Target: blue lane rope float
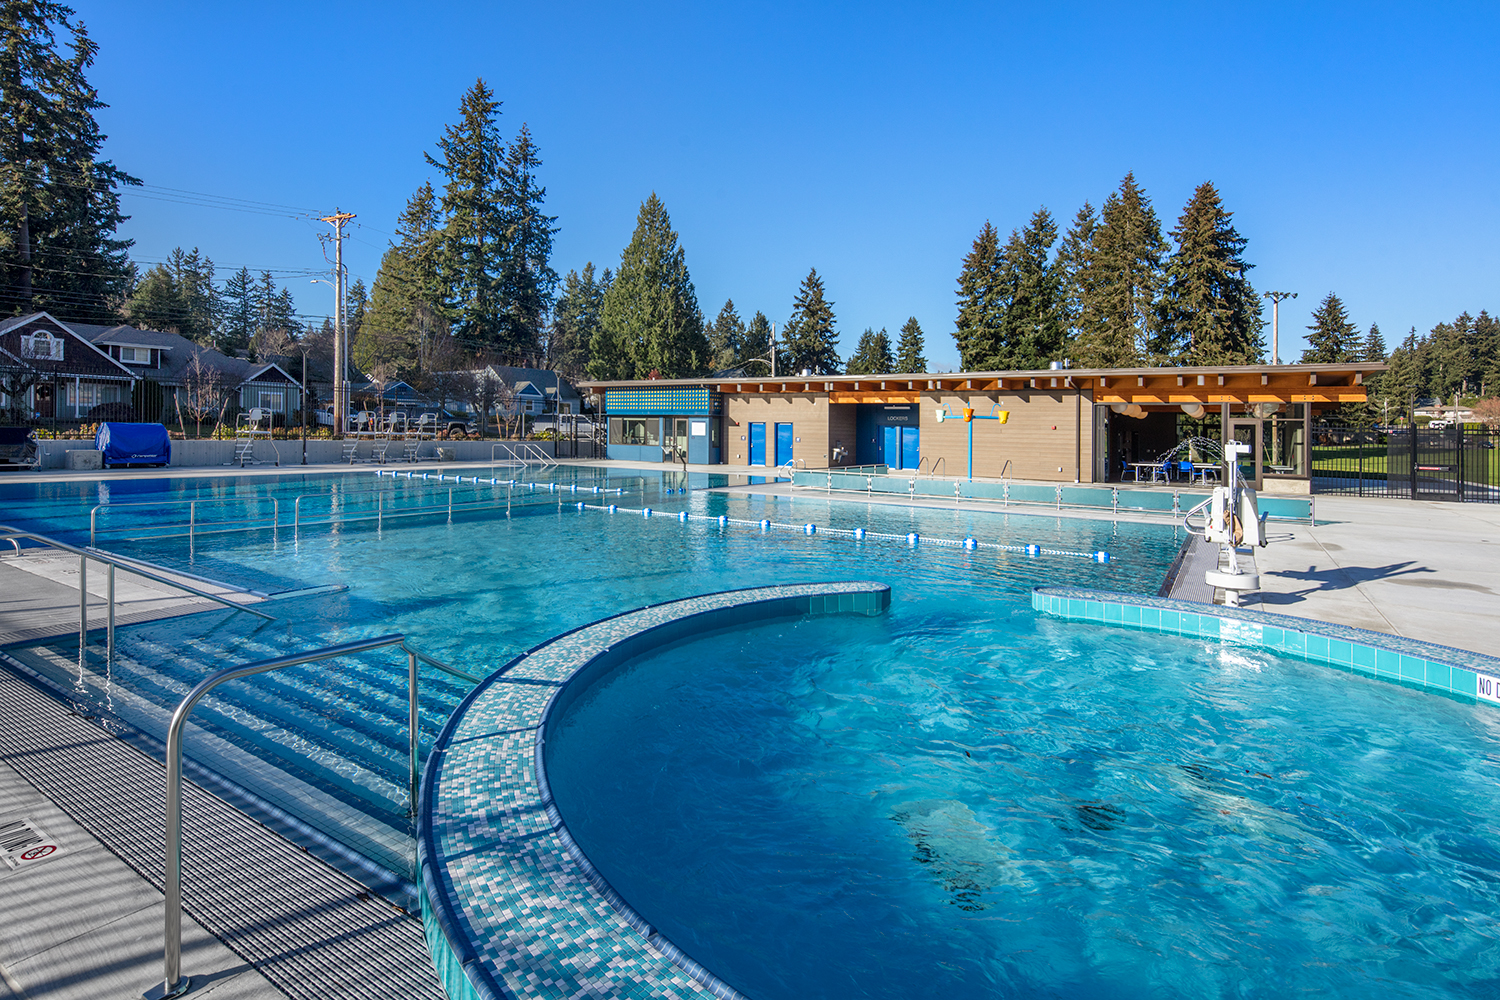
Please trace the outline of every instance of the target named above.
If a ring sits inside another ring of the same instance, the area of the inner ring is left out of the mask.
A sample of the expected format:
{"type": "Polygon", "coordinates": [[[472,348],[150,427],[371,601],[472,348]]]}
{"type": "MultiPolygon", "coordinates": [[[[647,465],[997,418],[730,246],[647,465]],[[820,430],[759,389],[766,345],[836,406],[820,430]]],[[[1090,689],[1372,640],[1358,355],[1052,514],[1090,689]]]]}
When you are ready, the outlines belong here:
{"type": "MultiPolygon", "coordinates": [[[[1113,563],[1113,556],[1105,550],[1090,552],[1046,548],[1036,543],[1021,545],[982,541],[973,536],[956,539],[922,536],[916,532],[902,534],[871,531],[864,527],[845,528],[822,527],[810,522],[799,524],[776,522],[766,519],[755,520],[732,518],[725,515],[697,514],[681,510],[677,515],[677,522],[685,524],[695,520],[711,522],[722,528],[734,525],[755,528],[764,533],[774,530],[793,531],[806,535],[825,535],[861,541],[873,539],[906,543],[911,546],[930,545],[960,548],[968,551],[987,550],[1008,552],[1032,557],[1051,556],[1082,558],[1099,563],[1113,563]]],[[[648,519],[657,513],[650,508],[631,509],[612,504],[605,506],[580,502],[575,509],[614,513],[622,510],[628,513],[637,513],[648,519]]]]}

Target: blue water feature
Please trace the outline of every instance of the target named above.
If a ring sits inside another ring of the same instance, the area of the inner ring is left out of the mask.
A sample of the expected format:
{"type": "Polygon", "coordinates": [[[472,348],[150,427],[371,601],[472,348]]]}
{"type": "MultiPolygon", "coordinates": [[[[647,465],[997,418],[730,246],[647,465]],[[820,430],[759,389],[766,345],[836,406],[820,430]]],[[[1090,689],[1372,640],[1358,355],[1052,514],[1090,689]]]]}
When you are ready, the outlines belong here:
{"type": "Polygon", "coordinates": [[[549,777],[562,818],[586,855],[630,904],[688,955],[755,1000],[830,998],[1490,997],[1500,994],[1500,849],[1496,711],[1245,649],[1032,617],[1004,585],[902,585],[888,619],[818,620],[709,637],[630,663],[575,702],[547,743],[549,777]]]}

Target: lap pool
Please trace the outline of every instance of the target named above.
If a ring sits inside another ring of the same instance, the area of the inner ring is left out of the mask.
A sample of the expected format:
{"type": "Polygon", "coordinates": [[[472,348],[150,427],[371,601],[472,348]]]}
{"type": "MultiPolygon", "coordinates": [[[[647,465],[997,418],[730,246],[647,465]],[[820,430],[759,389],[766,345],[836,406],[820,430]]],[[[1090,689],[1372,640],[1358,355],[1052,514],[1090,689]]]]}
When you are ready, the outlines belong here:
{"type": "MultiPolygon", "coordinates": [[[[101,547],[265,591],[344,585],[348,590],[267,604],[279,621],[257,628],[224,611],[123,628],[112,672],[64,641],[6,651],[80,700],[151,733],[198,674],[219,665],[400,630],[426,653],[483,676],[545,639],[630,608],[738,587],[871,579],[891,586],[890,611],[872,619],[818,618],[717,633],[632,659],[591,685],[560,714],[545,752],[556,807],[581,851],[630,907],[722,982],[750,997],[1265,996],[1294,991],[1324,995],[1489,996],[1500,986],[1500,862],[1495,711],[1244,647],[1047,619],[1032,611],[1031,588],[1062,585],[1154,595],[1182,538],[1166,526],[709,493],[721,478],[584,468],[556,470],[500,508],[498,487],[464,489],[453,514],[387,517],[405,506],[441,506],[441,489],[369,475],[111,482],[97,524],[101,547]],[[198,524],[257,517],[269,497],[281,501],[275,528],[180,531],[173,501],[210,499],[198,524]],[[815,526],[815,533],[757,528],[760,522],[815,526]],[[970,538],[1006,549],[932,544],[970,538]]],[[[376,657],[311,666],[228,685],[188,741],[188,755],[393,874],[410,877],[411,824],[404,789],[404,662],[376,657]]],[[[83,541],[103,485],[0,486],[7,523],[83,541]]],[[[424,672],[423,741],[430,745],[466,689],[424,672]]]]}

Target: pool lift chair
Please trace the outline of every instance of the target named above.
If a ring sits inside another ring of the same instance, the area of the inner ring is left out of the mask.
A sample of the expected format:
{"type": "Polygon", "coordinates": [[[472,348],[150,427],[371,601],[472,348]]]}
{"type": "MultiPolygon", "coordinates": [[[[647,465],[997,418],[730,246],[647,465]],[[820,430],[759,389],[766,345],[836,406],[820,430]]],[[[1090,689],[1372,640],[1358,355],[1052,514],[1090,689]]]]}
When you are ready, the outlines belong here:
{"type": "Polygon", "coordinates": [[[1258,590],[1259,582],[1252,549],[1267,545],[1264,514],[1259,513],[1255,490],[1246,485],[1239,468],[1239,456],[1250,453],[1250,445],[1231,441],[1224,449],[1228,483],[1214,488],[1210,497],[1190,510],[1184,517],[1184,528],[1192,534],[1200,534],[1207,543],[1220,545],[1220,558],[1216,568],[1205,572],[1205,581],[1209,586],[1223,591],[1225,605],[1237,606],[1243,593],[1258,590]],[[1190,520],[1200,512],[1207,517],[1201,529],[1194,528],[1190,520]],[[1241,557],[1248,557],[1249,568],[1242,567],[1241,557]]]}

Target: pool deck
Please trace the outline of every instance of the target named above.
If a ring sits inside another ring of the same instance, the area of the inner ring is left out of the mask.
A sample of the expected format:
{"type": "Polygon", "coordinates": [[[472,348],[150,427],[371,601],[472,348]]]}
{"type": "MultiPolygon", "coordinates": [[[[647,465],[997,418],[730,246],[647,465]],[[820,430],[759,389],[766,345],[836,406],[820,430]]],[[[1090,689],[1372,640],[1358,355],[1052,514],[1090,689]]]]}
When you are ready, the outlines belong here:
{"type": "MultiPolygon", "coordinates": [[[[1271,544],[1255,554],[1264,589],[1245,606],[1484,652],[1496,647],[1495,610],[1500,580],[1500,505],[1443,503],[1318,495],[1318,524],[1271,524],[1271,544]]],[[[149,842],[159,831],[134,838],[82,816],[78,804],[87,790],[70,794],[45,780],[37,748],[0,744],[0,821],[26,815],[66,848],[66,854],[0,878],[13,911],[10,933],[0,936],[0,998],[132,997],[152,981],[160,969],[161,899],[149,842]]],[[[251,962],[221,942],[235,935],[221,926],[212,935],[192,920],[185,922],[185,970],[196,978],[192,997],[277,997],[291,995],[256,970],[264,963],[283,984],[287,968],[349,960],[342,951],[386,936],[385,947],[409,964],[421,950],[421,926],[414,918],[395,919],[378,898],[340,902],[347,923],[334,929],[325,912],[264,912],[261,922],[301,936],[297,943],[251,962]]],[[[12,733],[20,713],[29,712],[55,760],[74,766],[79,752],[112,746],[116,755],[145,757],[60,705],[37,707],[34,692],[0,667],[0,708],[12,733]]],[[[9,555],[0,561],[0,633],[34,626],[49,614],[76,627],[77,587],[67,585],[68,558],[42,574],[23,569],[9,555]],[[17,584],[29,584],[23,599],[15,594],[17,584]]],[[[436,985],[430,962],[425,969],[384,969],[382,977],[319,985],[325,997],[421,996],[436,985]],[[399,989],[400,972],[419,977],[399,989]]],[[[217,475],[253,476],[347,472],[341,464],[290,468],[115,470],[110,480],[217,475]]],[[[245,817],[236,842],[258,857],[315,862],[279,836],[245,817]]],[[[96,480],[100,473],[51,471],[0,478],[0,482],[96,480]]],[[[770,470],[720,466],[688,466],[691,473],[763,475],[770,470]]],[[[952,501],[884,496],[879,503],[954,508],[952,501]]],[[[726,491],[797,495],[788,484],[727,487],[726,491]]],[[[680,466],[565,460],[560,465],[609,465],[676,471],[680,466]]],[[[427,471],[480,469],[490,462],[423,466],[427,471]]],[[[354,885],[327,871],[333,898],[354,885]]],[[[1051,512],[1011,507],[1010,515],[1057,516],[1051,512]]],[[[828,503],[824,495],[804,493],[809,508],[828,503]]],[[[1120,520],[1163,523],[1163,519],[1121,514],[1120,520]]],[[[91,566],[90,593],[104,577],[91,566]]],[[[1111,517],[1073,511],[1064,516],[1111,517]]],[[[159,791],[147,809],[159,811],[159,791]]],[[[995,509],[970,502],[963,509],[995,509]]],[[[99,624],[91,601],[91,626],[99,624]]]]}

